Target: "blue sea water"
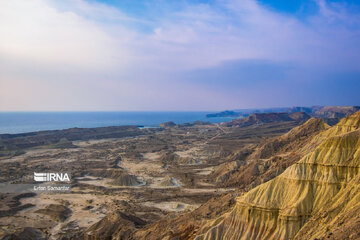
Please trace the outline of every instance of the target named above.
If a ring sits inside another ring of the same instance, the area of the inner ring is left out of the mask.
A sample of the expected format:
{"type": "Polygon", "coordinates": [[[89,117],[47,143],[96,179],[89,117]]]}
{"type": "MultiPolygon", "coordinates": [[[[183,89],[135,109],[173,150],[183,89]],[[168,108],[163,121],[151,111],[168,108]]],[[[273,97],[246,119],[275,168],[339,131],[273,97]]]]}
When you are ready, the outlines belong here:
{"type": "Polygon", "coordinates": [[[0,112],[0,134],[9,133],[20,133],[44,130],[56,130],[77,127],[86,128],[110,126],[133,125],[149,127],[157,127],[161,122],[172,121],[178,124],[193,122],[199,120],[217,123],[231,120],[233,118],[206,118],[206,114],[211,112],[0,112]]]}

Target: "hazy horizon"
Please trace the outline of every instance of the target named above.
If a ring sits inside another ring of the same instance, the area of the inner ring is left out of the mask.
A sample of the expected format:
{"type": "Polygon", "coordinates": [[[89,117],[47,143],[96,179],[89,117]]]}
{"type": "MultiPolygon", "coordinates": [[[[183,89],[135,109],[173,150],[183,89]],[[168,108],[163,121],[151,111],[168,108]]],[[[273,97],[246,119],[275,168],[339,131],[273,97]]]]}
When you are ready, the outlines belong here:
{"type": "Polygon", "coordinates": [[[63,1],[49,0],[15,0],[0,2],[0,111],[208,111],[217,111],[237,109],[269,108],[284,106],[340,105],[345,106],[360,105],[360,2],[353,0],[303,0],[299,1],[251,0],[187,0],[172,2],[161,0],[67,0],[63,1]]]}
{"type": "Polygon", "coordinates": [[[127,112],[131,113],[133,112],[135,113],[140,112],[138,113],[144,112],[142,113],[151,112],[160,112],[158,113],[167,112],[197,112],[201,113],[201,112],[205,113],[212,112],[214,113],[226,111],[230,111],[253,110],[257,110],[280,109],[284,108],[301,107],[309,108],[314,107],[328,107],[326,106],[333,107],[345,107],[360,106],[358,105],[315,105],[311,106],[284,106],[266,107],[244,108],[232,108],[218,109],[214,109],[184,110],[150,110],[89,110],[43,110],[39,111],[33,110],[22,110],[8,111],[4,111],[0,110],[0,113],[27,113],[25,112],[34,113],[70,113],[81,112],[88,113],[95,112],[93,113],[100,112],[127,112]]]}

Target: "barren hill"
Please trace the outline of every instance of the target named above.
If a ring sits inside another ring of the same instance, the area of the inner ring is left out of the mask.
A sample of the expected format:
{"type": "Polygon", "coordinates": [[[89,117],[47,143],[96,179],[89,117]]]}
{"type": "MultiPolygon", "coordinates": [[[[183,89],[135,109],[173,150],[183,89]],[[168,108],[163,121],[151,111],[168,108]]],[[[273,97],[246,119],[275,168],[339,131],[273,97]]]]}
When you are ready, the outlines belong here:
{"type": "Polygon", "coordinates": [[[316,140],[321,142],[317,148],[306,155],[298,162],[289,167],[279,176],[253,189],[236,200],[236,205],[231,211],[212,221],[203,227],[202,232],[196,239],[291,239],[315,239],[315,237],[325,237],[334,230],[338,237],[333,239],[349,239],[350,235],[354,239],[359,236],[356,228],[360,226],[359,218],[355,216],[360,216],[359,208],[360,189],[359,184],[360,174],[360,111],[341,121],[335,126],[318,135],[316,140]],[[348,219],[352,222],[346,223],[346,231],[342,231],[336,223],[341,219],[348,219]]]}
{"type": "Polygon", "coordinates": [[[255,113],[247,117],[240,119],[236,119],[229,122],[223,123],[224,126],[231,127],[235,126],[240,127],[244,127],[252,125],[259,125],[274,122],[300,121],[298,122],[309,120],[310,116],[304,112],[300,112],[296,113],[255,113]]]}
{"type": "MultiPolygon", "coordinates": [[[[220,185],[236,187],[237,191],[247,190],[279,175],[289,166],[298,161],[301,157],[305,155],[305,149],[309,152],[316,147],[312,141],[313,137],[316,136],[330,128],[323,120],[312,118],[302,125],[296,127],[287,133],[279,137],[275,137],[266,141],[244,161],[235,160],[218,166],[212,175],[217,180],[220,185]]],[[[137,239],[180,239],[194,239],[199,230],[205,223],[211,219],[221,218],[221,214],[230,210],[234,204],[233,195],[226,195],[216,199],[212,199],[193,212],[182,215],[175,218],[164,219],[154,224],[139,230],[135,235],[137,239]]],[[[248,151],[245,147],[244,151],[248,151]]]]}
{"type": "Polygon", "coordinates": [[[288,167],[296,162],[308,152],[317,145],[315,144],[317,143],[311,142],[312,138],[329,127],[323,120],[312,118],[303,124],[293,129],[284,135],[268,140],[247,158],[246,163],[240,165],[233,162],[220,165],[216,170],[213,175],[222,186],[235,187],[245,190],[249,190],[254,187],[273,178],[281,173],[288,167]],[[228,167],[229,163],[232,167],[228,167]]]}

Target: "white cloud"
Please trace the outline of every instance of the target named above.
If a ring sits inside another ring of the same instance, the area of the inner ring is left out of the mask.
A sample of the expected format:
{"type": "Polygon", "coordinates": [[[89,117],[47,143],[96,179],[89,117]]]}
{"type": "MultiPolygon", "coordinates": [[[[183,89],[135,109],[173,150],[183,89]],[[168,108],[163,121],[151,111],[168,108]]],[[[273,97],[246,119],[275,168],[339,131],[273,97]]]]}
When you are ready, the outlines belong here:
{"type": "Polygon", "coordinates": [[[179,9],[164,9],[159,17],[130,17],[125,11],[103,4],[81,0],[69,1],[37,0],[0,1],[0,110],[33,109],[62,109],[61,104],[67,109],[107,109],[109,105],[113,109],[151,109],[150,103],[154,95],[159,99],[153,109],[170,109],[169,104],[162,104],[167,98],[166,91],[172,91],[171,98],[175,109],[192,109],[192,102],[204,103],[204,108],[211,108],[197,95],[200,91],[203,96],[217,95],[224,99],[224,105],[237,100],[222,93],[215,93],[190,83],[175,82],[183,72],[201,68],[214,67],[226,61],[257,59],[280,62],[290,62],[294,64],[351,70],[359,70],[359,32],[360,24],[358,15],[349,13],[343,5],[329,5],[323,0],[318,0],[319,14],[302,20],[267,9],[254,0],[218,1],[212,5],[202,4],[185,4],[179,9]],[[16,90],[30,87],[34,86],[34,95],[16,90]],[[187,102],[182,98],[186,92],[187,102]],[[143,27],[153,31],[143,31],[143,27]],[[176,92],[176,88],[184,90],[176,92]],[[98,102],[93,98],[101,98],[98,102]]]}
{"type": "Polygon", "coordinates": [[[50,65],[67,65],[73,68],[77,68],[83,71],[87,69],[109,69],[115,65],[120,66],[126,63],[129,55],[128,50],[119,44],[119,40],[113,38],[101,28],[101,25],[97,23],[82,17],[70,11],[60,12],[55,9],[44,1],[40,0],[23,1],[15,0],[13,1],[1,1],[0,6],[0,33],[1,37],[0,46],[0,54],[20,62],[35,62],[46,67],[50,65]]]}

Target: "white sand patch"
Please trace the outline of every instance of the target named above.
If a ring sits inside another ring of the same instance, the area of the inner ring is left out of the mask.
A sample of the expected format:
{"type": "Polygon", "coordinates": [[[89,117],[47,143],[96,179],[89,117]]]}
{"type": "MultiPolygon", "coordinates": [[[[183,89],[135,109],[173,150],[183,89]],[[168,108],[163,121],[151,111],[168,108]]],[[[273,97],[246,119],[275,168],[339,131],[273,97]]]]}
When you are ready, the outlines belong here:
{"type": "Polygon", "coordinates": [[[146,184],[146,182],[141,180],[142,179],[138,179],[141,183],[137,185],[131,186],[122,186],[111,183],[115,180],[113,179],[107,178],[103,178],[91,176],[87,176],[75,178],[78,180],[78,183],[85,184],[87,184],[95,186],[99,186],[109,188],[115,188],[113,189],[120,188],[125,188],[138,187],[145,186],[146,184]]]}
{"type": "Polygon", "coordinates": [[[208,168],[198,169],[193,169],[194,172],[199,175],[207,175],[211,174],[214,170],[214,167],[206,167],[208,168]]]}
{"type": "Polygon", "coordinates": [[[149,207],[153,207],[158,208],[165,211],[178,211],[193,210],[199,207],[201,205],[199,204],[190,204],[179,202],[172,201],[170,202],[147,202],[143,203],[143,205],[149,207]]]}
{"type": "Polygon", "coordinates": [[[157,160],[159,159],[161,155],[160,152],[149,152],[151,153],[147,153],[143,154],[143,156],[145,159],[152,160],[157,160]]]}

